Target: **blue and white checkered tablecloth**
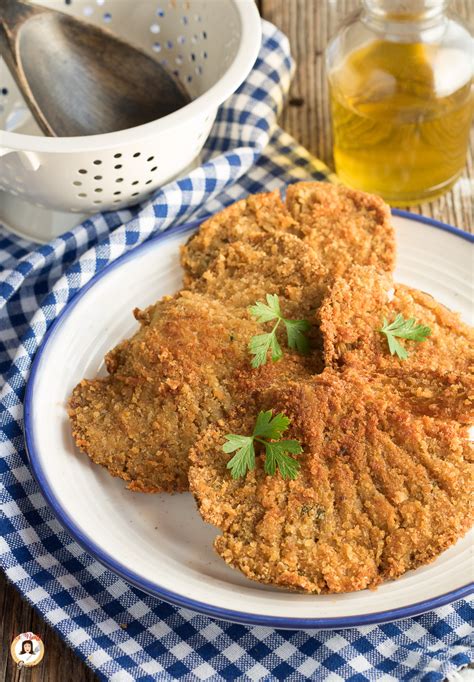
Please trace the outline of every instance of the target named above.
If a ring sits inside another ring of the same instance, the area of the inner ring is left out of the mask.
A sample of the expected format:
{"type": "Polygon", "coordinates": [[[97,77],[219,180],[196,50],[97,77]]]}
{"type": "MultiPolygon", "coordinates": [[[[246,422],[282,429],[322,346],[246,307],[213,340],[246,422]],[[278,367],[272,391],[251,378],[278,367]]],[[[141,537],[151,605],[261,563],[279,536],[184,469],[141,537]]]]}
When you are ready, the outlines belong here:
{"type": "Polygon", "coordinates": [[[318,680],[362,682],[366,680],[456,680],[456,670],[471,662],[473,607],[463,600],[419,617],[390,624],[338,631],[286,631],[232,624],[216,620],[164,603],[129,586],[82,550],[53,516],[28,468],[22,433],[22,401],[32,359],[49,325],[85,282],[118,257],[167,227],[212,212],[248,193],[276,188],[298,179],[328,177],[328,170],[276,125],[276,117],[290,82],[292,66],[287,39],[274,27],[264,21],[262,49],[254,68],[242,88],[222,106],[203,155],[204,163],[184,178],[160,189],[150,202],[137,208],[97,215],[41,248],[12,235],[0,226],[0,372],[3,378],[0,399],[0,563],[7,576],[75,652],[95,669],[100,678],[116,682],[164,680],[318,680]]]}

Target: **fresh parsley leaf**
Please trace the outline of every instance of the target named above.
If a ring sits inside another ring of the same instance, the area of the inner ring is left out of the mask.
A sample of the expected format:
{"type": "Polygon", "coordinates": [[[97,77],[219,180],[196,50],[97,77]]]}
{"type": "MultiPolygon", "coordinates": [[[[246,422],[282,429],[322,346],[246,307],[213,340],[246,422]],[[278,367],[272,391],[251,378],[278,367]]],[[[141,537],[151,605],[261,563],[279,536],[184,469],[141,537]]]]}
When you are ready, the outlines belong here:
{"type": "Polygon", "coordinates": [[[248,437],[229,433],[226,437],[227,441],[222,448],[224,452],[228,453],[236,451],[236,453],[227,464],[227,468],[231,470],[232,478],[236,479],[244,476],[248,470],[253,470],[255,467],[255,450],[252,436],[248,437]]]}
{"type": "Polygon", "coordinates": [[[275,294],[267,294],[266,297],[267,304],[257,301],[255,305],[249,308],[251,315],[257,318],[257,322],[262,323],[281,318],[281,313],[278,296],[275,294]]]}
{"type": "Polygon", "coordinates": [[[265,443],[265,448],[266,458],[264,468],[265,472],[270,475],[275,475],[277,466],[283,478],[294,480],[297,476],[301,464],[287,453],[295,454],[299,454],[303,451],[300,443],[296,440],[283,440],[278,442],[271,442],[265,443]]]}
{"type": "Polygon", "coordinates": [[[303,450],[298,440],[278,440],[290,424],[290,419],[280,412],[273,418],[273,410],[268,411],[259,413],[251,436],[244,436],[236,434],[229,434],[225,435],[226,441],[221,449],[226,453],[236,453],[227,464],[227,468],[230,469],[232,478],[236,479],[245,476],[247,472],[255,469],[255,452],[254,443],[259,442],[264,446],[266,455],[264,469],[268,475],[274,475],[278,469],[284,479],[296,479],[301,463],[288,455],[293,454],[300,454],[303,450]]]}
{"type": "Polygon", "coordinates": [[[243,436],[235,434],[229,434],[226,436],[227,442],[223,446],[223,451],[227,453],[231,453],[241,448],[246,446],[250,443],[252,443],[252,437],[243,436]]]}
{"type": "Polygon", "coordinates": [[[253,436],[272,439],[276,440],[280,438],[284,431],[286,431],[290,423],[290,419],[282,413],[279,413],[272,418],[273,412],[270,410],[266,412],[260,412],[257,418],[253,432],[253,436]]]}
{"type": "Polygon", "coordinates": [[[256,335],[251,339],[248,348],[254,357],[251,363],[252,367],[256,368],[266,363],[268,351],[271,350],[271,355],[272,361],[277,361],[284,355],[276,337],[273,333],[256,335]]]}
{"type": "Polygon", "coordinates": [[[310,349],[309,341],[305,334],[310,328],[311,326],[309,322],[305,320],[283,320],[286,328],[288,340],[288,346],[292,349],[297,350],[300,354],[307,355],[310,349]]]}
{"type": "Polygon", "coordinates": [[[402,314],[397,314],[393,322],[389,323],[385,317],[383,320],[383,326],[378,331],[386,335],[389,348],[391,355],[396,355],[402,360],[408,358],[409,354],[405,348],[400,343],[396,338],[401,338],[420,342],[425,340],[431,334],[431,330],[428,326],[424,326],[417,323],[415,318],[404,319],[402,314]]]}
{"type": "Polygon", "coordinates": [[[277,320],[271,332],[254,336],[250,341],[248,348],[253,357],[251,364],[254,369],[266,363],[269,349],[271,351],[271,358],[273,362],[281,359],[283,353],[276,336],[277,327],[283,322],[287,331],[288,346],[302,354],[307,354],[309,350],[309,341],[305,335],[311,326],[307,320],[287,320],[282,315],[278,296],[274,294],[266,294],[266,302],[257,301],[255,305],[249,307],[249,312],[260,323],[277,320]]]}

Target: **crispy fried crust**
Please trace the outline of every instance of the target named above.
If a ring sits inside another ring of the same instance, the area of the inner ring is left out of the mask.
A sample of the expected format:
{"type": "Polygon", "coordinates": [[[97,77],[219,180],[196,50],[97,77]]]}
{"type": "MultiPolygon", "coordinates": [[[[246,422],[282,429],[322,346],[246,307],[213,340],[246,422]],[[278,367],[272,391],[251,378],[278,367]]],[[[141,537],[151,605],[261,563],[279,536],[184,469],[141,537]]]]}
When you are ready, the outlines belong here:
{"type": "Polygon", "coordinates": [[[232,204],[203,223],[198,231],[181,250],[181,262],[185,272],[185,285],[189,284],[193,279],[202,275],[208,268],[221,248],[228,243],[239,240],[254,232],[261,233],[269,233],[279,230],[288,231],[294,226],[294,221],[284,206],[279,191],[253,195],[232,204]]]}
{"type": "Polygon", "coordinates": [[[244,240],[256,233],[281,231],[293,233],[311,246],[331,277],[342,275],[353,264],[372,265],[382,271],[393,271],[395,259],[395,239],[388,206],[378,197],[324,182],[301,182],[288,186],[285,206],[277,192],[253,195],[232,205],[203,223],[198,231],[181,250],[181,260],[185,273],[185,284],[202,275],[224,245],[239,240],[244,240]]]}
{"type": "MultiPolygon", "coordinates": [[[[218,299],[239,310],[248,318],[248,307],[258,301],[264,301],[267,293],[277,294],[280,298],[280,302],[283,315],[290,319],[305,319],[314,323],[308,335],[315,355],[314,372],[318,373],[323,370],[322,349],[322,340],[316,321],[316,313],[328,289],[328,277],[327,272],[311,248],[294,235],[282,233],[263,234],[257,233],[222,247],[209,268],[201,277],[193,281],[191,290],[205,293],[212,298],[218,299]]],[[[282,346],[286,346],[284,329],[280,328],[278,333],[282,346]]]]}
{"type": "Polygon", "coordinates": [[[106,467],[111,474],[127,480],[129,489],[145,492],[173,492],[187,490],[188,450],[196,438],[210,423],[224,416],[253,385],[265,385],[277,376],[306,376],[319,367],[320,357],[301,358],[290,352],[284,362],[269,363],[256,372],[251,371],[247,346],[250,338],[261,331],[261,325],[243,317],[241,313],[201,294],[184,291],[173,297],[168,297],[145,311],[135,311],[141,327],[133,337],[122,342],[106,356],[107,377],[103,379],[83,380],[74,390],[69,403],[69,413],[75,442],[93,461],[106,467]]]}
{"type": "Polygon", "coordinates": [[[416,415],[407,406],[404,391],[386,390],[381,377],[375,373],[364,375],[349,369],[338,373],[328,370],[311,381],[277,385],[255,396],[231,416],[210,427],[191,450],[190,486],[204,520],[219,527],[223,533],[215,540],[215,549],[224,560],[253,580],[295,590],[310,592],[344,592],[377,587],[383,580],[396,578],[409,570],[432,560],[467,531],[474,518],[471,498],[473,449],[467,438],[467,428],[452,420],[433,417],[422,394],[416,415]],[[300,474],[295,481],[284,481],[279,474],[267,476],[263,472],[264,454],[258,454],[256,468],[243,479],[233,480],[226,466],[230,457],[221,450],[226,433],[250,433],[258,410],[270,408],[285,412],[293,421],[287,437],[299,438],[303,446],[300,474]]]}
{"type": "Polygon", "coordinates": [[[401,284],[394,284],[389,274],[380,274],[374,268],[355,266],[344,277],[336,280],[319,311],[320,325],[324,341],[324,355],[326,365],[335,367],[349,365],[364,368],[371,364],[383,369],[402,367],[406,373],[417,367],[445,372],[453,371],[473,373],[474,369],[474,330],[461,321],[459,315],[450,311],[429,295],[401,284]],[[385,335],[377,331],[382,326],[384,317],[391,323],[399,312],[406,318],[414,317],[419,323],[430,327],[432,333],[424,342],[400,341],[409,350],[409,357],[402,362],[395,356],[390,355],[385,335]]]}
{"type": "Polygon", "coordinates": [[[285,299],[287,316],[293,319],[312,318],[328,289],[327,271],[311,248],[294,235],[282,233],[265,234],[257,233],[222,247],[206,272],[192,283],[191,289],[219,299],[234,307],[245,309],[258,300],[264,300],[267,293],[275,294],[285,299]]]}
{"type": "Polygon", "coordinates": [[[286,204],[290,213],[298,224],[297,234],[315,250],[321,260],[334,277],[343,275],[353,264],[371,265],[382,271],[392,272],[395,264],[395,239],[388,205],[379,197],[338,185],[332,185],[328,183],[302,182],[288,186],[286,204]]]}

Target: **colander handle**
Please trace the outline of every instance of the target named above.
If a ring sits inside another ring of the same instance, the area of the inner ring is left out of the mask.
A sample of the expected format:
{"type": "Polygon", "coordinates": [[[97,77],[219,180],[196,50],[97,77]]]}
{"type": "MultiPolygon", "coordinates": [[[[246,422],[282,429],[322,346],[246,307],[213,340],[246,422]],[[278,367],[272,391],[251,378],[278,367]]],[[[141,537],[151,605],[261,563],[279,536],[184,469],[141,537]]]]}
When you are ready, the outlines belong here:
{"type": "Polygon", "coordinates": [[[9,155],[13,154],[17,155],[21,163],[26,170],[32,171],[36,171],[41,167],[41,163],[38,157],[35,153],[30,151],[14,150],[3,147],[0,147],[0,158],[9,155]]]}

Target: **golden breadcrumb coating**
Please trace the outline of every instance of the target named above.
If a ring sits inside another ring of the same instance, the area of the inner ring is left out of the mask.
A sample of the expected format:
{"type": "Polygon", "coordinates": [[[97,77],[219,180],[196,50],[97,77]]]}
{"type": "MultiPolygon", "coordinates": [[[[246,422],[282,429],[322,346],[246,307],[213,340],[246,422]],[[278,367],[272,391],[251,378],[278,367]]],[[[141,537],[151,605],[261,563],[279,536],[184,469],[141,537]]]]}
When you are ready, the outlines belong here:
{"type": "MultiPolygon", "coordinates": [[[[418,403],[416,386],[405,386],[399,393],[396,380],[389,388],[384,377],[351,369],[338,372],[328,369],[310,381],[278,383],[263,392],[258,392],[230,416],[209,427],[191,450],[190,486],[204,520],[217,526],[223,533],[215,539],[215,550],[225,561],[253,580],[289,589],[317,593],[335,593],[374,588],[386,579],[393,579],[418,566],[430,562],[465,533],[473,521],[472,490],[473,448],[467,437],[467,427],[458,424],[456,407],[451,408],[452,419],[432,417],[443,411],[445,384],[435,388],[435,394],[441,396],[438,408],[426,402],[423,390],[418,403]],[[302,465],[296,481],[285,481],[278,471],[273,477],[264,474],[264,453],[257,450],[256,469],[240,479],[233,480],[226,466],[231,456],[221,450],[227,433],[250,434],[259,410],[283,411],[293,422],[284,437],[300,439],[304,452],[296,457],[302,465]]],[[[432,372],[428,383],[436,386],[437,376],[432,372]]]]}
{"type": "Polygon", "coordinates": [[[236,311],[199,293],[183,291],[172,297],[168,297],[144,311],[134,311],[141,326],[134,336],[122,342],[106,356],[107,377],[82,381],[74,390],[69,403],[69,413],[75,442],[93,461],[106,467],[111,474],[127,480],[129,489],[145,492],[182,491],[188,488],[188,450],[200,433],[211,423],[222,417],[254,385],[262,385],[278,376],[307,376],[320,366],[320,356],[303,358],[290,351],[286,352],[285,362],[269,363],[256,371],[250,371],[249,339],[261,331],[261,326],[236,311]]]}
{"type": "Polygon", "coordinates": [[[294,221],[285,208],[279,192],[276,190],[272,192],[250,195],[246,198],[232,204],[204,222],[197,233],[191,237],[187,244],[181,248],[181,263],[185,271],[185,285],[189,284],[193,279],[200,276],[205,272],[220,249],[228,243],[239,240],[254,232],[270,233],[279,230],[291,230],[294,221]]]}
{"type": "Polygon", "coordinates": [[[194,280],[190,288],[194,291],[204,292],[211,296],[224,301],[229,305],[245,309],[259,300],[264,300],[267,293],[275,294],[285,299],[287,317],[294,319],[312,317],[327,292],[327,272],[312,249],[298,238],[291,234],[279,233],[268,234],[258,233],[249,235],[248,239],[236,241],[221,248],[207,271],[199,278],[194,280]]]}
{"type": "Polygon", "coordinates": [[[351,264],[372,265],[383,271],[393,271],[395,259],[395,238],[390,219],[389,207],[378,197],[324,182],[299,182],[287,187],[286,206],[282,201],[278,192],[253,195],[232,205],[204,222],[198,231],[181,250],[181,260],[185,273],[185,284],[202,275],[224,245],[239,240],[244,240],[254,233],[291,232],[311,246],[331,277],[342,275],[351,264]]]}
{"type": "Polygon", "coordinates": [[[363,368],[373,364],[382,369],[400,367],[407,373],[417,367],[445,372],[474,372],[474,330],[462,322],[459,315],[450,311],[428,294],[401,284],[394,284],[389,273],[381,274],[371,267],[354,266],[343,278],[337,278],[319,310],[320,325],[324,341],[324,357],[327,366],[353,365],[363,368]],[[422,342],[399,340],[409,353],[409,357],[402,361],[396,356],[390,356],[386,336],[378,331],[382,326],[384,317],[391,323],[400,312],[405,319],[414,317],[419,324],[430,327],[432,333],[422,342]]]}
{"type": "Polygon", "coordinates": [[[286,204],[289,211],[298,224],[297,235],[309,244],[317,253],[321,261],[334,277],[343,275],[351,265],[371,265],[382,271],[392,272],[395,265],[395,238],[388,205],[379,197],[339,185],[332,185],[328,183],[300,182],[289,186],[286,195],[286,204]]]}
{"type": "MultiPolygon", "coordinates": [[[[316,313],[328,288],[327,272],[311,248],[294,235],[282,233],[258,233],[249,236],[246,240],[237,241],[222,247],[209,268],[201,277],[192,282],[191,290],[205,293],[212,298],[221,300],[227,304],[240,310],[248,318],[248,307],[259,301],[265,302],[266,293],[278,294],[282,315],[288,319],[306,319],[313,325],[307,334],[315,357],[314,373],[320,373],[323,369],[321,336],[316,321],[316,313]]],[[[287,345],[284,328],[278,328],[278,337],[283,349],[287,345]]],[[[269,331],[273,325],[269,323],[261,327],[262,332],[269,331]]]]}

